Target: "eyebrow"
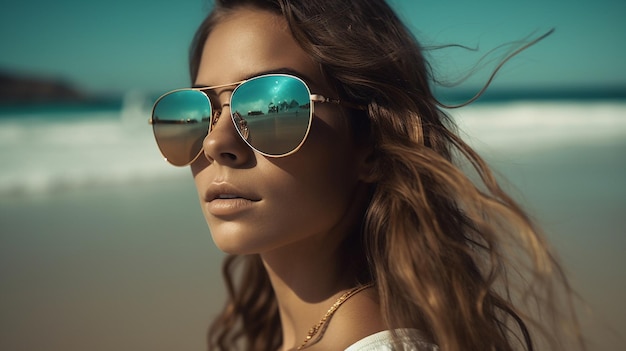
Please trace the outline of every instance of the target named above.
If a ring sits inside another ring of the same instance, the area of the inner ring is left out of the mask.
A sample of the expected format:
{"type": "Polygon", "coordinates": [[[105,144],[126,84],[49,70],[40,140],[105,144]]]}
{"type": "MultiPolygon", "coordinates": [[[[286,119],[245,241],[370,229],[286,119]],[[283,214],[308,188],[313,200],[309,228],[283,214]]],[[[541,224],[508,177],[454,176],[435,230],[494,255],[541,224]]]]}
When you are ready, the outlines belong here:
{"type": "MultiPolygon", "coordinates": [[[[252,78],[264,75],[273,74],[287,74],[295,76],[300,78],[309,84],[313,84],[313,80],[303,73],[298,71],[291,68],[284,67],[282,68],[272,69],[264,71],[255,72],[247,75],[243,78],[232,83],[247,81],[252,78]]],[[[197,89],[208,88],[214,86],[220,86],[224,84],[219,85],[193,85],[192,88],[197,89]]]]}

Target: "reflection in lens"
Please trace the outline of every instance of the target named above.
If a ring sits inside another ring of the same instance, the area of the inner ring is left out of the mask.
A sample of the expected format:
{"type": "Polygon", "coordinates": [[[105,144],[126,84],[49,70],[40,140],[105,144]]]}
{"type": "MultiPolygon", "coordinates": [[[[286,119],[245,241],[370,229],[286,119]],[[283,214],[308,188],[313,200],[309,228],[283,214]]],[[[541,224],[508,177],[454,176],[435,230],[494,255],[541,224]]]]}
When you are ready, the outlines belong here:
{"type": "Polygon", "coordinates": [[[154,134],[158,145],[165,158],[173,165],[182,166],[191,162],[201,152],[203,141],[209,130],[211,115],[211,105],[207,96],[203,92],[192,90],[179,90],[164,96],[158,100],[153,109],[152,120],[154,134]]]}
{"type": "Polygon", "coordinates": [[[239,86],[233,93],[231,100],[231,110],[235,124],[241,136],[254,148],[263,153],[276,156],[288,153],[297,148],[303,141],[308,131],[311,116],[310,103],[310,93],[304,82],[294,77],[281,75],[271,75],[252,79],[239,86]]]}
{"type": "Polygon", "coordinates": [[[243,118],[239,112],[236,111],[232,113],[232,114],[236,127],[243,139],[247,141],[249,137],[249,131],[248,124],[247,120],[243,118]]]}

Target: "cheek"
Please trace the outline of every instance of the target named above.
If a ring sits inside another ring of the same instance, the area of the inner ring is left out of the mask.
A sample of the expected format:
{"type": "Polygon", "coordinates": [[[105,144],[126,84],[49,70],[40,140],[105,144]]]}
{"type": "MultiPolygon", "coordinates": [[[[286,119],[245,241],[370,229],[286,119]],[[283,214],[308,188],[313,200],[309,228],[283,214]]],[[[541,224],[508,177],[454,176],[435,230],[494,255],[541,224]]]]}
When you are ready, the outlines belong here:
{"type": "Polygon", "coordinates": [[[197,175],[204,170],[209,166],[209,162],[203,154],[201,154],[189,167],[194,180],[195,181],[197,181],[197,175]]]}
{"type": "Polygon", "coordinates": [[[341,117],[337,115],[332,115],[327,118],[314,118],[309,136],[300,150],[292,156],[274,161],[276,165],[292,176],[294,183],[292,188],[296,190],[318,207],[330,207],[348,201],[357,182],[357,158],[353,143],[349,136],[349,132],[341,124],[341,117]]]}
{"type": "Polygon", "coordinates": [[[321,149],[317,148],[316,153],[309,153],[307,148],[303,148],[298,156],[298,162],[284,162],[279,166],[288,176],[283,179],[283,185],[275,187],[275,193],[280,193],[279,197],[285,200],[284,205],[301,217],[306,216],[315,216],[325,214],[325,216],[340,216],[351,200],[357,181],[353,157],[346,154],[334,148],[325,147],[321,149]]]}

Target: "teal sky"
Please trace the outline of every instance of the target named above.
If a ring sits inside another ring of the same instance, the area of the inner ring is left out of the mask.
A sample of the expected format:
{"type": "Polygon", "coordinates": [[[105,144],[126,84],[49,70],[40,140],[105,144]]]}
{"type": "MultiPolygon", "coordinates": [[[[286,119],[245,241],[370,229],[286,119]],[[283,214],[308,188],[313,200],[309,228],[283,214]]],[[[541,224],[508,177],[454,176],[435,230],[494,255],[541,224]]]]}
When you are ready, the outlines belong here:
{"type": "MultiPolygon", "coordinates": [[[[64,79],[84,89],[96,92],[119,92],[134,89],[158,92],[189,85],[187,74],[187,49],[195,29],[211,8],[208,0],[169,1],[161,0],[120,0],[98,1],[58,0],[54,1],[32,0],[5,2],[0,13],[0,70],[38,76],[64,79]]],[[[454,49],[441,50],[434,54],[437,69],[452,79],[467,69],[489,50],[498,45],[545,32],[554,27],[557,31],[546,40],[531,48],[508,64],[498,77],[494,87],[517,88],[579,88],[626,87],[626,0],[531,0],[527,1],[509,0],[458,1],[432,0],[390,0],[391,4],[396,8],[424,45],[457,43],[480,48],[477,53],[454,49]]],[[[478,85],[489,71],[484,70],[467,82],[468,86],[478,85]]]]}

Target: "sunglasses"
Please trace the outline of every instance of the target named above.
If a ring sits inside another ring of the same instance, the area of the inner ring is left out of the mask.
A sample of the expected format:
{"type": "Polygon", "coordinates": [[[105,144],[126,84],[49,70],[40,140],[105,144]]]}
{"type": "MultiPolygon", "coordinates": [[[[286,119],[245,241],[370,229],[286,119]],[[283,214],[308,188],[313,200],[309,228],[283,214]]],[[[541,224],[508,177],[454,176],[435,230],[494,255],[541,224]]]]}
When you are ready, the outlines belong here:
{"type": "Polygon", "coordinates": [[[287,74],[266,74],[238,82],[210,87],[180,89],[166,93],[155,102],[150,121],[157,144],[162,154],[168,162],[175,166],[185,166],[195,161],[203,151],[203,141],[217,121],[221,108],[214,108],[214,104],[219,106],[219,101],[211,101],[207,92],[217,88],[236,86],[230,97],[230,117],[241,139],[251,148],[264,156],[273,157],[283,157],[297,152],[306,139],[310,129],[314,112],[313,103],[322,103],[345,104],[349,107],[358,108],[362,107],[311,93],[309,88],[303,80],[295,76],[287,74]]]}

